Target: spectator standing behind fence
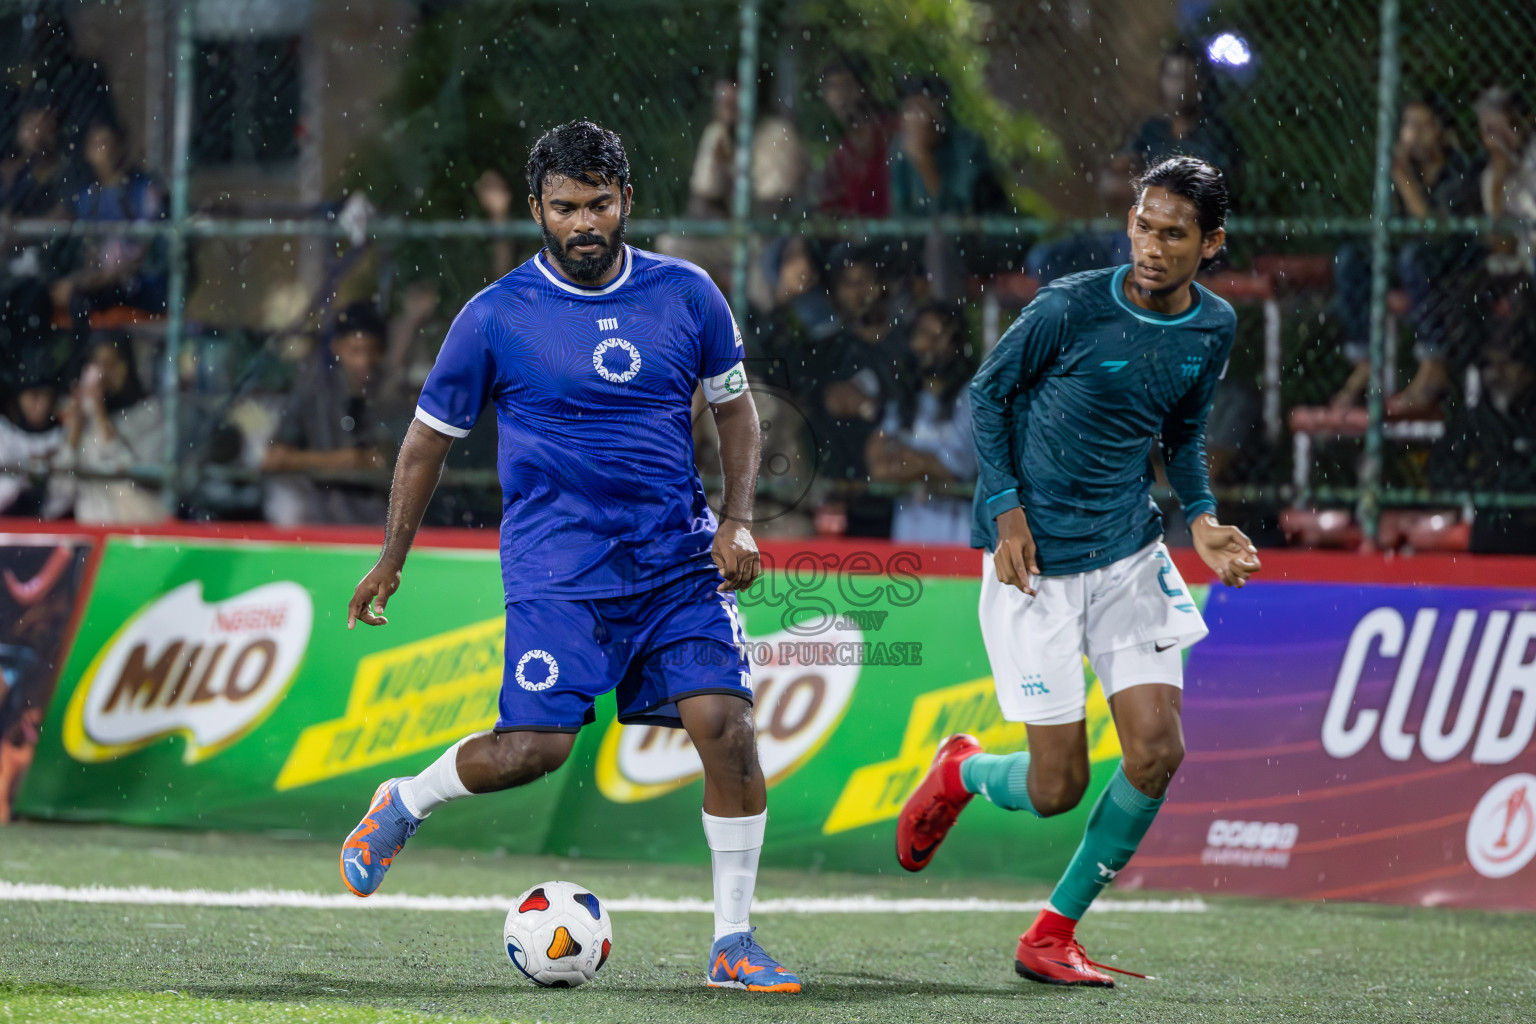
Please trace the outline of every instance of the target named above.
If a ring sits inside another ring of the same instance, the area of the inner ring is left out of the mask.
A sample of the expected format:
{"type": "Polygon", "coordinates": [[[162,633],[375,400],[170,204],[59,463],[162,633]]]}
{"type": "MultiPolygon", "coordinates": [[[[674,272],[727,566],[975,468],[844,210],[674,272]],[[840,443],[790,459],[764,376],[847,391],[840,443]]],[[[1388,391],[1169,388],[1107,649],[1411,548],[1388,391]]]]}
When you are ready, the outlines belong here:
{"type": "Polygon", "coordinates": [[[7,399],[4,417],[0,417],[0,466],[8,471],[0,474],[0,515],[44,518],[44,491],[34,488],[31,481],[32,472],[45,469],[57,454],[64,441],[63,429],[56,418],[57,378],[34,352],[21,359],[7,382],[11,393],[7,399]]]}
{"type": "Polygon", "coordinates": [[[881,218],[890,214],[888,157],[891,144],[897,133],[898,119],[878,104],[866,89],[864,73],[851,62],[835,60],[822,70],[820,92],[822,100],[842,130],[823,170],[821,189],[821,211],[829,215],[850,218],[881,218]]]}
{"type": "Polygon", "coordinates": [[[1222,169],[1235,199],[1241,175],[1241,153],[1232,130],[1217,112],[1208,69],[1197,53],[1185,44],[1177,44],[1163,54],[1159,67],[1159,92],[1163,113],[1144,121],[1129,147],[1145,167],[1152,167],[1170,157],[1178,155],[1194,156],[1222,169]]]}
{"type": "MultiPolygon", "coordinates": [[[[476,199],[489,221],[498,225],[506,223],[509,217],[513,196],[511,188],[504,176],[496,169],[487,169],[482,172],[475,182],[473,188],[476,199]]],[[[511,238],[494,238],[490,243],[492,274],[491,280],[497,280],[511,272],[515,264],[511,238]]]]}
{"type": "MultiPolygon", "coordinates": [[[[1405,418],[1438,416],[1440,400],[1449,389],[1453,367],[1464,364],[1466,342],[1472,331],[1467,315],[1472,283],[1466,278],[1481,250],[1465,235],[1443,235],[1412,239],[1397,251],[1397,276],[1409,300],[1408,321],[1414,332],[1418,369],[1409,384],[1386,402],[1388,415],[1405,418]]],[[[1457,144],[1449,114],[1439,101],[1428,97],[1410,100],[1403,108],[1391,164],[1396,214],[1417,220],[1475,215],[1478,211],[1477,180],[1470,160],[1457,144]]],[[[1353,372],[1332,401],[1336,408],[1359,404],[1370,382],[1369,343],[1371,273],[1368,250],[1353,243],[1341,247],[1335,258],[1336,312],[1344,326],[1345,355],[1354,362],[1353,372]]],[[[1390,391],[1395,381],[1383,384],[1390,391]]]]}
{"type": "MultiPolygon", "coordinates": [[[[77,326],[86,324],[92,312],[120,306],[157,314],[165,311],[168,282],[166,257],[163,242],[119,237],[98,237],[87,240],[80,268],[50,285],[54,307],[68,310],[77,326]]],[[[140,223],[161,219],[165,214],[164,195],[159,185],[144,170],[130,165],[121,128],[112,121],[96,121],[86,131],[84,151],[93,179],[75,198],[73,213],[78,220],[102,223],[140,223]]]]}
{"type": "MultiPolygon", "coordinates": [[[[942,78],[909,78],[902,83],[901,130],[890,149],[889,164],[892,214],[896,216],[975,215],[998,212],[1007,208],[1007,200],[993,169],[990,155],[981,138],[954,122],[949,113],[950,90],[942,78]]],[[[960,239],[934,231],[924,239],[923,260],[931,297],[943,301],[959,301],[965,295],[966,267],[960,239]]]]}
{"type": "Polygon", "coordinates": [[[1503,86],[1494,86],[1485,91],[1475,103],[1481,139],[1487,154],[1487,162],[1480,176],[1480,190],[1484,213],[1491,218],[1514,217],[1532,222],[1516,235],[1496,231],[1490,245],[1489,269],[1497,277],[1536,274],[1536,264],[1533,260],[1536,238],[1536,136],[1529,106],[1524,97],[1503,86]]]}
{"type": "Polygon", "coordinates": [[[387,328],[372,303],[360,302],[348,306],[337,319],[330,342],[298,380],[261,467],[265,473],[279,475],[268,480],[263,505],[267,520],[280,525],[311,523],[383,523],[387,505],[383,490],[363,482],[336,482],[312,479],[302,474],[377,470],[383,465],[381,447],[385,440],[375,392],[385,354],[387,328]]]}
{"type": "Polygon", "coordinates": [[[65,442],[54,463],[57,471],[82,473],[73,483],[73,510],[76,521],[91,524],[126,524],[159,522],[167,517],[158,486],[115,474],[163,465],[165,454],[165,423],[160,400],[144,389],[137,368],[130,338],[120,333],[93,337],[89,359],[61,416],[65,429],[65,442]]]}
{"type": "MultiPolygon", "coordinates": [[[[1483,399],[1449,423],[1444,437],[1432,448],[1427,469],[1431,487],[1437,490],[1511,493],[1529,495],[1536,491],[1536,313],[1528,299],[1520,304],[1516,314],[1503,320],[1480,354],[1483,399]]],[[[1536,509],[1482,509],[1475,511],[1471,532],[1471,551],[1487,553],[1536,554],[1536,509]]]]}
{"type": "MultiPolygon", "coordinates": [[[[690,175],[687,214],[690,219],[721,220],[730,218],[734,181],[734,163],[736,128],[739,112],[738,88],[734,81],[720,79],[713,84],[711,118],[702,131],[690,175]]],[[[657,238],[657,251],[692,262],[706,271],[721,290],[728,293],[731,289],[732,243],[728,237],[666,234],[657,238]]]]}
{"type": "Polygon", "coordinates": [[[967,544],[971,526],[972,498],[948,495],[945,484],[974,482],[977,468],[972,438],[967,384],[973,373],[962,310],[956,306],[934,303],[920,308],[912,322],[906,351],[895,380],[894,396],[887,402],[883,422],[866,444],[866,461],[871,481],[916,485],[895,503],[890,538],[902,542],[967,544]]]}
{"type": "Polygon", "coordinates": [[[65,214],[87,176],[77,162],[68,155],[62,144],[58,113],[51,95],[46,90],[35,90],[24,99],[17,123],[13,152],[0,161],[0,211],[17,217],[43,217],[65,214]]]}

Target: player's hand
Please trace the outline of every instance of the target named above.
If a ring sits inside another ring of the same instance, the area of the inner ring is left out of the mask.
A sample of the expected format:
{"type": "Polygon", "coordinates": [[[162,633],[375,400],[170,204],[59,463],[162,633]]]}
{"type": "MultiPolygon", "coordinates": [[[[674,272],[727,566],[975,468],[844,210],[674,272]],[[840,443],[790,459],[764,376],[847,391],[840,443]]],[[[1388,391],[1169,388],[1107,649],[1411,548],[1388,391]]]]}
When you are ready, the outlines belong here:
{"type": "Polygon", "coordinates": [[[358,585],[349,603],[347,627],[351,631],[358,621],[373,626],[386,624],[388,620],[383,614],[389,599],[401,584],[401,573],[399,569],[385,566],[382,561],[373,567],[358,585]]]}
{"type": "Polygon", "coordinates": [[[754,583],[761,570],[760,554],[748,527],[744,523],[728,520],[721,524],[715,535],[711,553],[712,559],[723,578],[723,582],[717,588],[718,592],[746,590],[754,583]]]}
{"type": "Polygon", "coordinates": [[[1248,537],[1238,527],[1219,524],[1215,517],[1207,514],[1197,517],[1191,527],[1195,548],[1202,559],[1217,575],[1226,586],[1242,588],[1250,576],[1260,570],[1261,566],[1256,549],[1248,537]]]}
{"type": "Polygon", "coordinates": [[[998,544],[994,557],[995,565],[1000,581],[1016,587],[1026,595],[1036,596],[1030,579],[1040,575],[1035,544],[1023,508],[1016,507],[997,516],[998,544]]]}

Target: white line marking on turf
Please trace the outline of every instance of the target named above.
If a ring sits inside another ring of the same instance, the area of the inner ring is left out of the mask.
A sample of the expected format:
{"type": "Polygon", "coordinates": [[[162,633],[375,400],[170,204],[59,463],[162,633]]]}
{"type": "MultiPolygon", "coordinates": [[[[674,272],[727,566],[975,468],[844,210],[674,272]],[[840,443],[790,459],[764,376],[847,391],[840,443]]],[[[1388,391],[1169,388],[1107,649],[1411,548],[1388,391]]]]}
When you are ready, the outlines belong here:
{"type": "MultiPolygon", "coordinates": [[[[0,902],[60,902],[136,905],[179,905],[209,907],[336,909],[392,909],[434,911],[503,911],[512,904],[513,896],[463,897],[382,893],[365,899],[342,893],[323,894],[291,890],[263,890],[223,891],[137,887],[73,887],[0,881],[0,902]]],[[[836,913],[999,912],[1033,913],[1041,909],[1041,901],[912,898],[888,899],[871,896],[769,899],[755,901],[753,911],[761,913],[831,914],[836,913]]],[[[605,901],[610,911],[640,913],[713,913],[713,903],[702,899],[668,899],[633,896],[605,901]]],[[[1170,913],[1201,913],[1208,909],[1201,899],[1149,900],[1108,899],[1093,904],[1094,911],[1170,913]]]]}

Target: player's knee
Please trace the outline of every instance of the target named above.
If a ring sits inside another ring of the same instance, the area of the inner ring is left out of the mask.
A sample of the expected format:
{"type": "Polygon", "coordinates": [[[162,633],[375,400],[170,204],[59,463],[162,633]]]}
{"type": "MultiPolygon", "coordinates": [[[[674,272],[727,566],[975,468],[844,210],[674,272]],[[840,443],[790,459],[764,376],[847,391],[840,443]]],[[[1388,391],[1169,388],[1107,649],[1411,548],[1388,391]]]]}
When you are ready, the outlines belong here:
{"type": "Polygon", "coordinates": [[[1123,751],[1122,768],[1128,780],[1140,790],[1150,795],[1161,796],[1181,764],[1185,753],[1184,745],[1181,736],[1173,735],[1147,739],[1127,745],[1123,751]]]}
{"type": "Polygon", "coordinates": [[[1043,774],[1038,779],[1032,772],[1028,784],[1030,799],[1034,809],[1040,817],[1050,817],[1068,812],[1080,803],[1088,787],[1089,774],[1086,768],[1080,771],[1075,768],[1064,772],[1043,774]]]}

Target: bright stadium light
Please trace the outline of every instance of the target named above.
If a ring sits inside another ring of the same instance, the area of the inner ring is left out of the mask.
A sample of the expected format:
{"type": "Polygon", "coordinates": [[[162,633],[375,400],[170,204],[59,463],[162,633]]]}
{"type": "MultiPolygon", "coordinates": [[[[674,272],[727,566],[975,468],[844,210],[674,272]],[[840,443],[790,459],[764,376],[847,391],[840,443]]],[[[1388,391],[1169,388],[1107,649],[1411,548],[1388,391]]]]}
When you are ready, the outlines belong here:
{"type": "Polygon", "coordinates": [[[1207,53],[1212,62],[1233,67],[1243,67],[1251,61],[1251,52],[1246,40],[1232,33],[1226,32],[1215,37],[1208,44],[1207,53]]]}

